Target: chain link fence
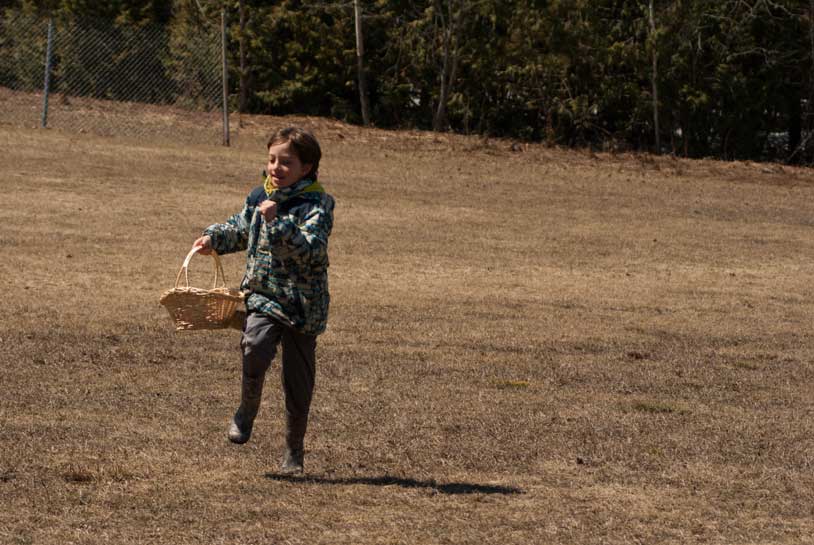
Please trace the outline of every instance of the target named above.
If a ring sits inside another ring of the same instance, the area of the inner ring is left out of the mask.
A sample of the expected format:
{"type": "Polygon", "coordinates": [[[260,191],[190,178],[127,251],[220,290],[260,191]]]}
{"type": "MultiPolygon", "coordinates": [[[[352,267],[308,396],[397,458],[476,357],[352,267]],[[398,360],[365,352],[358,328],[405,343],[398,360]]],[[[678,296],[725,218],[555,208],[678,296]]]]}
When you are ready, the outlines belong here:
{"type": "Polygon", "coordinates": [[[151,24],[123,25],[110,21],[49,19],[17,12],[6,12],[0,16],[0,123],[23,127],[48,127],[68,131],[108,136],[155,137],[159,136],[203,143],[221,143],[224,132],[221,34],[218,24],[207,27],[191,25],[168,27],[151,24]],[[52,24],[49,56],[49,24],[52,24]],[[50,71],[45,70],[50,59],[50,71]]]}

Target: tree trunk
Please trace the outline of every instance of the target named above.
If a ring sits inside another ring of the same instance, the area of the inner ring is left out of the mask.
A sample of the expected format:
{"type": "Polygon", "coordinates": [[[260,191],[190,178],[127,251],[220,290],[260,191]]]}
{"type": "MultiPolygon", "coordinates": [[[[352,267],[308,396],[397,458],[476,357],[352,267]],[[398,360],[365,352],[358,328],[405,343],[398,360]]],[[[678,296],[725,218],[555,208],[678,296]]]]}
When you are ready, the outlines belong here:
{"type": "Polygon", "coordinates": [[[656,42],[656,28],[654,12],[654,0],[650,0],[649,5],[649,17],[651,36],[652,74],[651,78],[652,88],[652,95],[655,141],[655,153],[660,154],[661,149],[659,120],[658,103],[658,62],[656,42]]]}
{"type": "Polygon", "coordinates": [[[440,82],[439,99],[436,111],[433,120],[433,130],[437,132],[442,130],[444,122],[446,118],[446,104],[448,92],[447,79],[446,73],[447,74],[449,63],[449,47],[447,43],[447,38],[445,37],[444,51],[442,71],[440,75],[440,82]]]}
{"type": "Polygon", "coordinates": [[[798,147],[800,146],[802,139],[802,117],[801,96],[800,89],[793,84],[790,84],[787,94],[788,136],[788,150],[787,161],[794,163],[799,162],[800,158],[798,147]]]}
{"type": "MultiPolygon", "coordinates": [[[[239,104],[238,109],[240,114],[245,113],[247,108],[248,86],[248,78],[246,62],[245,31],[246,25],[245,0],[239,0],[239,68],[240,72],[239,83],[240,90],[239,97],[239,104]]],[[[242,119],[240,123],[242,126],[242,119]]]]}
{"type": "Polygon", "coordinates": [[[814,0],[810,0],[809,23],[810,52],[811,70],[809,73],[809,99],[807,107],[809,119],[808,130],[814,130],[811,118],[814,113],[814,0]]]}
{"type": "Polygon", "coordinates": [[[363,34],[361,14],[361,9],[359,4],[359,0],[354,0],[353,4],[354,8],[357,57],[357,67],[360,98],[360,102],[363,124],[366,126],[370,124],[369,106],[366,82],[364,71],[364,55],[363,34]]]}
{"type": "Polygon", "coordinates": [[[789,138],[789,144],[787,161],[791,163],[799,163],[808,160],[805,156],[805,149],[811,136],[809,132],[804,142],[802,138],[803,130],[809,131],[814,130],[814,0],[810,0],[808,16],[809,29],[810,55],[809,59],[811,66],[808,76],[807,103],[804,111],[802,107],[802,100],[805,95],[806,89],[800,88],[798,93],[789,93],[788,100],[788,106],[789,124],[788,128],[789,138]]]}
{"type": "Polygon", "coordinates": [[[460,16],[460,9],[453,11],[453,0],[447,0],[448,14],[445,25],[442,20],[443,36],[443,60],[440,78],[440,84],[438,105],[433,120],[433,130],[437,132],[444,130],[447,120],[447,104],[453,83],[457,74],[459,60],[458,43],[458,20],[460,16]]]}
{"type": "Polygon", "coordinates": [[[221,33],[222,81],[222,102],[223,124],[223,146],[230,146],[229,118],[228,103],[228,77],[227,56],[226,52],[227,48],[226,28],[226,10],[225,7],[221,9],[221,33]]]}

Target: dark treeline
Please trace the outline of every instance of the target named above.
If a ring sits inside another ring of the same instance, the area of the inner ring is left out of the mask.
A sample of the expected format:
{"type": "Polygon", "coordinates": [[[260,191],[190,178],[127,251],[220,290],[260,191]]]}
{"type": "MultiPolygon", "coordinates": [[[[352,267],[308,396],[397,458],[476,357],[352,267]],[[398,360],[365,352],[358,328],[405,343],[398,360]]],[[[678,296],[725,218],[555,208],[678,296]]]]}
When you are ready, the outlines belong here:
{"type": "MultiPolygon", "coordinates": [[[[685,156],[814,163],[814,0],[359,0],[363,41],[363,88],[370,122],[378,127],[419,128],[498,136],[569,146],[663,151],[685,156]]],[[[185,25],[218,27],[224,6],[228,21],[230,84],[235,108],[247,113],[285,114],[294,113],[336,117],[354,123],[363,123],[353,0],[232,0],[226,3],[213,0],[125,0],[101,3],[87,0],[0,1],[1,6],[80,16],[107,17],[119,24],[164,23],[182,30],[185,25]]]]}

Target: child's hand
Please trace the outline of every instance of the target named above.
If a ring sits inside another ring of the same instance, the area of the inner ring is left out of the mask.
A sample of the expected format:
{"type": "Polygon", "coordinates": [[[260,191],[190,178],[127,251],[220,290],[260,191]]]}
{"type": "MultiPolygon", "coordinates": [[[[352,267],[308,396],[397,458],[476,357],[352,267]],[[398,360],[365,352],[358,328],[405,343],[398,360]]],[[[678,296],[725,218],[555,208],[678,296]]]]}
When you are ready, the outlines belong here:
{"type": "Polygon", "coordinates": [[[259,209],[260,213],[263,217],[267,223],[272,221],[276,218],[277,212],[277,203],[270,200],[266,200],[259,204],[259,209]]]}
{"type": "Polygon", "coordinates": [[[208,234],[198,238],[193,244],[192,248],[199,248],[198,253],[205,255],[210,255],[212,251],[212,245],[211,238],[208,234]]]}

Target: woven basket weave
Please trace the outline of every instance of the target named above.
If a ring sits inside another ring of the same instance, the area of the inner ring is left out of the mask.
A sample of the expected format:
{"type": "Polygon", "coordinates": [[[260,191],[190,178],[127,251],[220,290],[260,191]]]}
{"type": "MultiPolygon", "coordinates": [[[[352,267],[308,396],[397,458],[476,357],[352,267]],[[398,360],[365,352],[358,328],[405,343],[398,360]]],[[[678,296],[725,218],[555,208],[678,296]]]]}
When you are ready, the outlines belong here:
{"type": "Polygon", "coordinates": [[[226,287],[224,273],[219,256],[213,250],[211,254],[214,260],[215,276],[212,289],[206,289],[190,287],[188,271],[190,260],[200,248],[193,248],[186,257],[176,279],[175,287],[166,291],[161,295],[160,302],[167,310],[176,326],[176,330],[197,330],[220,329],[229,327],[237,311],[243,307],[244,297],[240,291],[226,287]],[[185,283],[184,287],[180,285],[183,276],[185,283]]]}

